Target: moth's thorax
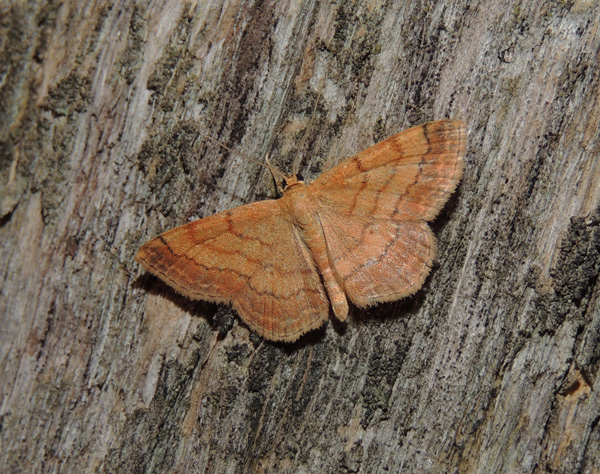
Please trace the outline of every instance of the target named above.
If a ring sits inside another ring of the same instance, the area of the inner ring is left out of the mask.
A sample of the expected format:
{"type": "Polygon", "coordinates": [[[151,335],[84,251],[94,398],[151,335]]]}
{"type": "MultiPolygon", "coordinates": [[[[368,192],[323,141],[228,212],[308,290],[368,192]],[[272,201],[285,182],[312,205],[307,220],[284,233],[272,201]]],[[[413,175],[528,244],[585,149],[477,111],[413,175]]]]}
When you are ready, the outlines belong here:
{"type": "Polygon", "coordinates": [[[295,183],[289,184],[284,191],[284,194],[280,201],[290,212],[300,226],[304,227],[310,224],[315,219],[314,214],[318,204],[311,190],[305,185],[303,181],[296,181],[295,183]]]}

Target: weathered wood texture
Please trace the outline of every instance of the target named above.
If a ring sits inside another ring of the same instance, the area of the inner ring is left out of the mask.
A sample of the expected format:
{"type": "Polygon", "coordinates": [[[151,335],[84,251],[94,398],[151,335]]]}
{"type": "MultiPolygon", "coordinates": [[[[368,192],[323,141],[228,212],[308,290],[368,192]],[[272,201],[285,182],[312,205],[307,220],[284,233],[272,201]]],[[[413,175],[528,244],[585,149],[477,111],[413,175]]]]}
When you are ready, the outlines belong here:
{"type": "Polygon", "coordinates": [[[0,242],[0,465],[4,472],[600,472],[600,133],[600,5],[594,0],[525,2],[471,1],[358,2],[276,1],[138,2],[129,1],[0,2],[0,242]],[[292,345],[272,344],[253,337],[232,313],[210,304],[189,302],[143,272],[132,258],[141,244],[162,231],[201,216],[274,195],[269,173],[201,138],[206,134],[260,160],[269,151],[275,164],[289,172],[295,161],[306,178],[313,178],[338,161],[410,125],[447,117],[466,120],[470,131],[465,175],[457,194],[435,224],[441,253],[424,289],[407,301],[354,312],[347,325],[332,324],[292,345]],[[322,96],[308,138],[297,153],[318,93],[322,96]]]}

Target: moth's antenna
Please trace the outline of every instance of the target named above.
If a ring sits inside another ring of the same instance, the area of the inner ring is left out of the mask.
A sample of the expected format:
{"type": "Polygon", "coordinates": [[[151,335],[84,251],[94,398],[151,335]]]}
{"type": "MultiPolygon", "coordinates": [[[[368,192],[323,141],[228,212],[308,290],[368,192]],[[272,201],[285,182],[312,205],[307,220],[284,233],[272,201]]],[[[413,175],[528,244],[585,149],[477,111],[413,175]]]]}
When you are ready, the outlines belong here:
{"type": "MultiPolygon", "coordinates": [[[[298,168],[297,170],[299,159],[300,153],[305,143],[308,136],[314,120],[321,95],[321,89],[318,89],[317,97],[314,104],[309,123],[307,127],[300,143],[297,149],[296,157],[294,158],[293,167],[293,173],[295,176],[298,172],[298,168]]],[[[324,82],[326,87],[327,77],[327,72],[325,72],[324,82]]]]}
{"type": "Polygon", "coordinates": [[[286,180],[286,176],[276,168],[267,161],[267,163],[263,163],[248,156],[243,153],[236,151],[225,145],[219,141],[205,134],[204,137],[215,142],[222,147],[227,150],[249,161],[265,167],[269,169],[273,175],[278,174],[282,179],[286,180]]]}
{"type": "MultiPolygon", "coordinates": [[[[277,180],[276,176],[273,172],[273,170],[271,167],[268,169],[270,169],[274,184],[277,191],[282,194],[284,193],[284,189],[281,184],[277,182],[277,180]]],[[[270,167],[269,154],[267,154],[265,158],[265,163],[270,167]]],[[[284,176],[284,184],[287,180],[284,176]]],[[[275,167],[272,168],[276,169],[275,167]]]]}

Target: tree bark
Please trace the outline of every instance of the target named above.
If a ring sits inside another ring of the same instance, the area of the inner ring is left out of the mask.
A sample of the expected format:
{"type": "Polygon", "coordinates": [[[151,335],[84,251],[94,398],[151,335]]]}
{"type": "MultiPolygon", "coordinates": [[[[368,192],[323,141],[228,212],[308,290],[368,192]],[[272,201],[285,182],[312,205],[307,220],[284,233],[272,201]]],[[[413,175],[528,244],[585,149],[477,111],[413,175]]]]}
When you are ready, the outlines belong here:
{"type": "Polygon", "coordinates": [[[267,1],[263,2],[85,1],[0,3],[0,319],[0,462],[3,472],[600,472],[600,4],[590,0],[533,2],[461,1],[367,2],[267,1]],[[464,120],[470,129],[465,173],[457,193],[434,225],[439,247],[438,261],[423,289],[413,298],[364,310],[353,308],[348,324],[331,323],[291,344],[274,344],[254,336],[229,308],[185,299],[143,271],[132,259],[141,244],[167,229],[235,206],[276,196],[269,172],[204,138],[208,136],[260,161],[269,152],[273,163],[287,173],[296,166],[309,181],[343,159],[414,124],[447,117],[464,120]]]}

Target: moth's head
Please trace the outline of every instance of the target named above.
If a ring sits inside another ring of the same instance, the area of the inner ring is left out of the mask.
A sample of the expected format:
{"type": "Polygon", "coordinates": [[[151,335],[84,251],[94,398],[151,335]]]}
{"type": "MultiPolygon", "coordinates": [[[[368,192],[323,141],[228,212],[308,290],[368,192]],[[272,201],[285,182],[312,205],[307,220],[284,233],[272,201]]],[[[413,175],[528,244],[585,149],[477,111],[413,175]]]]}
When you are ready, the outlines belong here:
{"type": "Polygon", "coordinates": [[[283,186],[282,186],[284,191],[289,189],[294,186],[301,185],[299,184],[304,185],[304,179],[302,175],[298,173],[299,174],[292,174],[294,175],[284,177],[283,186]]]}

